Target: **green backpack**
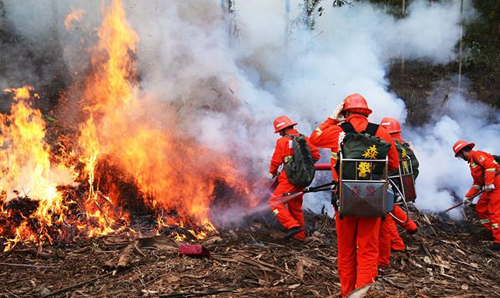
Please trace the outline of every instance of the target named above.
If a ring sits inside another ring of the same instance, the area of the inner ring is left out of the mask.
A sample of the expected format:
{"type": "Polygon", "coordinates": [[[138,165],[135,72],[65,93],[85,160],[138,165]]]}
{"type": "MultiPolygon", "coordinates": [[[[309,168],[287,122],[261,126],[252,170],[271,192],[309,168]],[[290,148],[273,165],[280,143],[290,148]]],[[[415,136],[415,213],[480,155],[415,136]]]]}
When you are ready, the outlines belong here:
{"type": "MultiPolygon", "coordinates": [[[[404,160],[408,157],[410,158],[413,174],[415,181],[419,173],[419,163],[414,152],[410,147],[411,146],[407,143],[402,143],[397,140],[398,139],[393,139],[395,143],[397,151],[398,151],[400,160],[401,162],[402,160],[404,165],[404,160]]],[[[399,175],[399,172],[393,172],[395,173],[390,173],[390,176],[397,175],[399,175]]]]}
{"type": "MultiPolygon", "coordinates": [[[[346,134],[341,144],[341,150],[344,159],[364,159],[369,160],[380,159],[384,159],[387,157],[391,144],[375,136],[376,133],[379,127],[377,124],[369,123],[366,129],[361,132],[356,132],[352,124],[347,122],[340,126],[346,134]]],[[[340,179],[365,180],[377,180],[383,177],[385,169],[385,165],[380,163],[354,162],[345,162],[343,165],[343,177],[340,179]]],[[[339,174],[339,162],[338,160],[336,167],[339,174]]]]}
{"type": "Polygon", "coordinates": [[[290,135],[285,135],[292,139],[292,144],[293,154],[288,161],[284,166],[284,170],[290,183],[296,186],[303,187],[309,186],[312,182],[314,178],[315,174],[315,162],[313,158],[307,141],[303,135],[296,136],[290,135]]]}

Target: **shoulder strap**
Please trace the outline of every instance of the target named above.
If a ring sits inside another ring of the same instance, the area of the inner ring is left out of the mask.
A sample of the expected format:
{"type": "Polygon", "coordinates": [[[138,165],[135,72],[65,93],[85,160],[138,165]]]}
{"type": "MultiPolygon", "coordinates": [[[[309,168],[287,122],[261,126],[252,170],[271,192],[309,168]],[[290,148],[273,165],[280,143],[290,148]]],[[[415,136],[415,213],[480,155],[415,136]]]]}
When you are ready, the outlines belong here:
{"type": "Polygon", "coordinates": [[[475,164],[481,168],[483,168],[474,157],[475,156],[471,156],[474,164],[475,164]]]}
{"type": "Polygon", "coordinates": [[[352,124],[348,122],[346,122],[340,125],[340,126],[345,133],[350,133],[355,132],[355,130],[352,124]]]}
{"type": "Polygon", "coordinates": [[[376,136],[375,135],[379,127],[379,125],[372,123],[368,123],[368,125],[366,129],[365,128],[365,132],[372,136],[376,136]]]}
{"type": "MultiPolygon", "coordinates": [[[[367,133],[372,136],[376,136],[375,135],[379,127],[379,125],[372,123],[368,123],[367,127],[366,128],[362,133],[367,133]]],[[[356,132],[352,124],[348,122],[346,122],[340,125],[340,126],[344,132],[349,133],[356,132]]]]}

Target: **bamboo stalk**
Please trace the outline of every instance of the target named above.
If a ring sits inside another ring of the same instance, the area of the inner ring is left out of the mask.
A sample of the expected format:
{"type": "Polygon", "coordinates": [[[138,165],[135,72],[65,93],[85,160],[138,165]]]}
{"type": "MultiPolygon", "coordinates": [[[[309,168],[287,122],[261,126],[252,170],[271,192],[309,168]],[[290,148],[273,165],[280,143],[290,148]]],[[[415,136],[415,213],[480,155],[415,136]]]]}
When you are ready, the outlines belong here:
{"type": "MultiPolygon", "coordinates": [[[[401,74],[404,74],[405,70],[405,57],[404,44],[402,48],[401,61],[401,74]]],[[[403,19],[406,13],[406,0],[402,0],[402,13],[403,19]]]]}
{"type": "Polygon", "coordinates": [[[459,65],[458,84],[458,92],[462,91],[461,90],[462,72],[462,65],[463,45],[463,36],[464,32],[463,27],[463,16],[464,4],[464,0],[461,0],[460,9],[460,34],[459,53],[459,65]]]}

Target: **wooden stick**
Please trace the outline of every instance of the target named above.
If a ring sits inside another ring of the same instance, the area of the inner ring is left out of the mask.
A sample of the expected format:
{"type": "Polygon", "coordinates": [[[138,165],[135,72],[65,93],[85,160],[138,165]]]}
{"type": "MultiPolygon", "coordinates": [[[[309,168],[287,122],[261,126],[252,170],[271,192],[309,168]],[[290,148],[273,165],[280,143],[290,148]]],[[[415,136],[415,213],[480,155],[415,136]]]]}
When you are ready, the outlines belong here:
{"type": "Polygon", "coordinates": [[[44,298],[49,297],[54,295],[62,293],[72,289],[80,287],[84,285],[98,280],[105,277],[109,276],[113,274],[113,272],[109,272],[109,273],[102,275],[92,279],[81,282],[78,283],[55,291],[50,293],[43,296],[41,297],[44,298]]]}
{"type": "Polygon", "coordinates": [[[0,263],[0,265],[8,266],[19,267],[39,268],[46,269],[54,269],[57,267],[48,266],[32,265],[28,264],[24,264],[8,263],[0,263]]]}
{"type": "Polygon", "coordinates": [[[166,294],[161,295],[158,297],[165,298],[175,298],[194,297],[200,297],[205,296],[212,295],[229,292],[235,292],[235,290],[233,289],[209,289],[199,292],[182,293],[166,294]]]}

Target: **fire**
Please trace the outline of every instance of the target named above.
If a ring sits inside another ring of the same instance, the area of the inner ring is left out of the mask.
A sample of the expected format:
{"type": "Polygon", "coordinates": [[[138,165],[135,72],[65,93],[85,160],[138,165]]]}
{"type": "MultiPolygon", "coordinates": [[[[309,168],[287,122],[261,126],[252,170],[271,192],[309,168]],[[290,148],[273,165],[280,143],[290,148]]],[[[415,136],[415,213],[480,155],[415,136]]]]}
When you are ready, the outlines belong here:
{"type": "MultiPolygon", "coordinates": [[[[62,165],[52,165],[50,158],[50,147],[45,141],[46,126],[40,111],[32,108],[30,99],[38,99],[38,95],[33,92],[33,88],[29,86],[17,89],[7,89],[3,92],[12,93],[14,101],[10,115],[0,115],[0,123],[2,150],[0,150],[1,170],[3,174],[0,178],[0,190],[11,190],[13,193],[5,193],[1,198],[2,207],[13,199],[22,196],[29,196],[38,199],[38,207],[34,215],[39,219],[41,225],[37,231],[31,231],[26,222],[26,217],[22,223],[15,232],[16,237],[10,240],[11,244],[7,248],[13,247],[21,238],[30,238],[30,233],[41,234],[46,226],[51,226],[55,223],[61,223],[63,219],[63,210],[67,207],[62,204],[62,195],[57,189],[58,183],[71,183],[75,177],[73,170],[62,165]],[[58,218],[55,214],[61,214],[58,218]]],[[[49,240],[49,235],[44,235],[49,240]]]]}
{"type": "Polygon", "coordinates": [[[64,22],[65,27],[68,31],[73,29],[73,22],[80,22],[84,14],[84,10],[80,8],[77,8],[77,9],[70,13],[66,18],[64,22]]]}
{"type": "MultiPolygon", "coordinates": [[[[174,112],[160,100],[140,91],[140,81],[137,75],[135,55],[139,38],[128,22],[121,0],[113,0],[105,12],[102,24],[97,31],[98,43],[91,50],[91,70],[85,80],[80,100],[81,120],[74,143],[71,136],[60,136],[61,143],[72,143],[70,148],[62,148],[56,157],[45,140],[47,128],[40,111],[30,106],[30,101],[38,97],[31,87],[5,90],[15,95],[11,115],[1,115],[1,140],[4,146],[0,150],[1,169],[0,190],[4,191],[0,197],[0,235],[7,241],[6,250],[12,249],[18,242],[52,243],[56,237],[63,239],[69,235],[83,235],[89,237],[121,232],[138,233],[133,228],[134,215],[139,213],[151,216],[157,233],[172,226],[180,227],[195,239],[202,239],[217,230],[210,220],[211,205],[223,188],[230,189],[231,198],[243,198],[250,206],[256,203],[251,194],[251,188],[245,176],[238,171],[236,160],[226,156],[221,156],[204,147],[193,137],[189,136],[174,112]],[[14,209],[9,202],[20,203],[22,208],[14,209]],[[4,192],[18,189],[17,195],[4,192]],[[9,224],[3,227],[2,220],[9,224]]],[[[66,27],[83,16],[83,10],[76,10],[66,17],[66,27]]],[[[176,232],[172,235],[181,241],[187,237],[176,232]]]]}
{"type": "MultiPolygon", "coordinates": [[[[220,180],[229,182],[236,186],[238,174],[230,160],[214,159],[211,153],[198,145],[196,141],[184,135],[181,127],[176,127],[175,115],[167,110],[161,111],[164,115],[157,113],[157,107],[162,103],[139,93],[139,87],[136,78],[136,64],[133,58],[139,38],[127,22],[121,1],[115,0],[111,5],[101,27],[98,32],[99,43],[94,50],[92,65],[97,71],[87,80],[83,98],[89,112],[89,119],[81,128],[80,146],[85,149],[86,165],[93,164],[97,160],[105,160],[118,168],[135,182],[139,189],[147,206],[153,209],[176,210],[180,217],[187,217],[199,224],[209,221],[208,215],[210,208],[211,197],[215,189],[214,181],[220,180]],[[167,123],[160,123],[163,117],[167,123]]],[[[86,167],[90,177],[93,177],[92,169],[95,165],[86,167]]]]}

